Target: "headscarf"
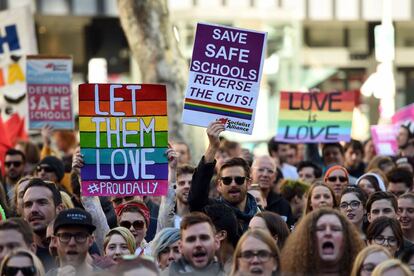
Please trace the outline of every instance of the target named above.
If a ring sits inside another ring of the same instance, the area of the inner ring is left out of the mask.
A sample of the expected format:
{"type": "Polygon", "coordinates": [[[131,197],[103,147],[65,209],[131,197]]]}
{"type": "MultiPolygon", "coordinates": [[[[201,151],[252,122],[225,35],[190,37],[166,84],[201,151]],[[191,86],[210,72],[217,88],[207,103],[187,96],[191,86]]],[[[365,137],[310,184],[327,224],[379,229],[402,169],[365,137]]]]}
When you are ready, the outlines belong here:
{"type": "Polygon", "coordinates": [[[378,188],[379,186],[380,190],[385,192],[386,190],[386,188],[383,180],[381,176],[375,173],[366,173],[359,177],[356,182],[358,186],[359,181],[367,176],[371,176],[375,177],[378,183],[378,188]]]}
{"type": "Polygon", "coordinates": [[[342,166],[338,165],[335,165],[331,167],[325,172],[324,179],[325,184],[327,181],[327,179],[333,171],[338,170],[342,170],[345,174],[346,178],[347,177],[349,183],[349,174],[346,168],[342,166]]]}
{"type": "Polygon", "coordinates": [[[150,222],[150,211],[147,206],[143,203],[137,202],[126,202],[126,203],[118,205],[115,210],[117,217],[119,217],[122,213],[125,208],[130,207],[136,207],[140,210],[139,211],[144,218],[146,223],[147,228],[148,227],[150,222]]]}

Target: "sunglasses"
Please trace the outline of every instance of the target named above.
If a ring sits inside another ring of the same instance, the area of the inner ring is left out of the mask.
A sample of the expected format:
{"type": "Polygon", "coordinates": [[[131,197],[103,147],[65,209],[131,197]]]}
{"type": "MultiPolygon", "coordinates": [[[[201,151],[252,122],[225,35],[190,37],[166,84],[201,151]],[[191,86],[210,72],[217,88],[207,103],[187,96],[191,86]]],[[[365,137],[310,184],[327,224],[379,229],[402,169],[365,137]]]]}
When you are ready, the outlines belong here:
{"type": "Polygon", "coordinates": [[[51,173],[54,172],[54,169],[48,166],[38,166],[36,169],[37,172],[41,172],[42,170],[47,173],[51,173]]]}
{"type": "Polygon", "coordinates": [[[132,225],[134,229],[137,230],[142,230],[144,228],[145,224],[145,222],[140,220],[136,220],[131,223],[130,221],[121,221],[119,224],[119,225],[128,229],[130,229],[132,225]]]}
{"type": "Polygon", "coordinates": [[[220,178],[223,184],[226,185],[230,185],[233,181],[234,180],[237,185],[243,185],[245,183],[246,177],[242,176],[238,176],[232,177],[228,176],[230,177],[222,177],[220,178]]]}
{"type": "Polygon", "coordinates": [[[344,176],[331,176],[327,178],[328,181],[333,182],[337,181],[339,179],[340,182],[344,182],[348,181],[348,178],[344,176]]]}
{"type": "Polygon", "coordinates": [[[25,276],[34,276],[36,273],[36,269],[34,266],[20,267],[6,266],[4,270],[4,275],[7,276],[15,276],[19,271],[25,276]]]}
{"type": "Polygon", "coordinates": [[[22,163],[21,161],[6,161],[5,164],[6,167],[11,167],[13,165],[15,167],[19,167],[23,164],[22,163]]]}

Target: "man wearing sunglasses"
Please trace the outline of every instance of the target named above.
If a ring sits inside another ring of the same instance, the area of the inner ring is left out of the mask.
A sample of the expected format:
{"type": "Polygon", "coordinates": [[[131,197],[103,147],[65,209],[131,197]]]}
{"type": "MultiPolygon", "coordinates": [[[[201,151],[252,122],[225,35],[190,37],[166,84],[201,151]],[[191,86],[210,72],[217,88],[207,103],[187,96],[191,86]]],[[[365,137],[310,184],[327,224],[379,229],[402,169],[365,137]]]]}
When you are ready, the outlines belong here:
{"type": "Polygon", "coordinates": [[[78,208],[73,208],[62,211],[58,214],[55,221],[53,229],[54,234],[52,238],[57,250],[59,264],[59,268],[50,270],[47,274],[48,276],[61,275],[86,275],[98,269],[87,263],[86,258],[89,248],[92,246],[94,239],[92,235],[96,228],[93,224],[91,215],[87,212],[78,208]]]}
{"type": "Polygon", "coordinates": [[[58,158],[53,156],[47,156],[41,160],[35,170],[35,176],[44,180],[50,181],[59,184],[62,179],[64,176],[64,165],[62,161],[58,158]]]}
{"type": "Polygon", "coordinates": [[[240,231],[243,232],[248,229],[248,225],[251,219],[257,212],[258,208],[254,197],[247,192],[247,187],[251,184],[250,173],[250,168],[248,163],[244,159],[236,157],[225,161],[219,169],[217,177],[217,189],[220,194],[220,198],[208,198],[210,187],[210,182],[214,174],[214,169],[216,164],[215,155],[220,145],[219,134],[225,129],[223,124],[217,121],[210,124],[207,129],[207,133],[209,140],[209,145],[196,170],[193,176],[192,183],[189,194],[188,200],[191,212],[196,211],[203,211],[204,207],[215,203],[223,203],[231,207],[238,220],[240,231]]]}
{"type": "Polygon", "coordinates": [[[4,166],[5,169],[4,188],[6,192],[6,196],[9,204],[9,206],[14,206],[14,189],[16,184],[19,180],[24,174],[25,162],[25,157],[24,153],[18,150],[12,149],[6,150],[4,166]]]}

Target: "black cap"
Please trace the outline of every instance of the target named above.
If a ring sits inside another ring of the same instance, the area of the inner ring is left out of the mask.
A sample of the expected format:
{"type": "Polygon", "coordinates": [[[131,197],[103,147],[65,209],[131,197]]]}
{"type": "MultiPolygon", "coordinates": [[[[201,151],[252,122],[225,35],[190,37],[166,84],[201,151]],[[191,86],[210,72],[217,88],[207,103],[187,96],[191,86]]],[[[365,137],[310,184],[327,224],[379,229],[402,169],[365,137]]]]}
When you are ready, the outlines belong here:
{"type": "Polygon", "coordinates": [[[45,165],[47,165],[52,168],[56,175],[59,182],[64,176],[64,165],[62,161],[58,158],[54,156],[48,156],[44,158],[39,162],[38,166],[45,165]]]}
{"type": "Polygon", "coordinates": [[[91,234],[96,228],[93,224],[91,215],[87,212],[79,208],[70,208],[72,209],[67,209],[63,211],[58,214],[55,220],[54,227],[54,233],[55,235],[57,231],[60,227],[67,226],[83,226],[88,229],[88,230],[91,234]]]}

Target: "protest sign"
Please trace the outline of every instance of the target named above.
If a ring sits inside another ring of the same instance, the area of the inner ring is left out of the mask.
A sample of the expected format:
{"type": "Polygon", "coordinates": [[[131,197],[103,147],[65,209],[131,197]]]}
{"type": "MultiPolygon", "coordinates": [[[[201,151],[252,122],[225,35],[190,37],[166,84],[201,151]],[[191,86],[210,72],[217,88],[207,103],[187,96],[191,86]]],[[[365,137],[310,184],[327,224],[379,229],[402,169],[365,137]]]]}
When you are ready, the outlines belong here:
{"type": "Polygon", "coordinates": [[[372,139],[377,155],[393,156],[397,154],[398,147],[396,139],[398,128],[396,125],[372,125],[371,128],[371,135],[372,139]]]}
{"type": "Polygon", "coordinates": [[[79,123],[81,152],[84,157],[84,165],[81,170],[82,186],[82,194],[86,196],[124,196],[128,195],[155,196],[166,195],[168,186],[168,161],[165,154],[168,144],[168,130],[166,90],[164,85],[134,84],[80,84],[79,89],[79,123]]]}
{"type": "Polygon", "coordinates": [[[182,119],[183,123],[206,127],[212,122],[218,120],[224,123],[226,130],[242,133],[252,134],[257,101],[264,57],[264,49],[266,38],[266,33],[214,25],[198,23],[197,27],[188,83],[182,119]]]}
{"type": "Polygon", "coordinates": [[[29,118],[29,129],[40,129],[47,124],[57,129],[74,129],[74,123],[72,109],[72,91],[71,87],[72,73],[72,60],[70,56],[63,57],[41,56],[27,56],[27,87],[29,118]]]}
{"type": "Polygon", "coordinates": [[[349,141],[351,131],[353,110],[355,103],[354,96],[354,92],[333,92],[329,93],[315,92],[309,92],[305,93],[299,92],[281,92],[280,99],[279,121],[276,140],[281,142],[298,143],[329,143],[341,141],[349,141]]]}
{"type": "Polygon", "coordinates": [[[6,10],[0,12],[0,93],[10,98],[15,99],[22,97],[26,91],[25,54],[37,54],[37,44],[36,40],[33,15],[30,10],[29,6],[25,6],[20,8],[6,10]]]}
{"type": "Polygon", "coordinates": [[[393,124],[398,126],[408,121],[412,121],[410,122],[414,123],[414,103],[413,103],[398,110],[392,117],[392,122],[393,124]]]}

